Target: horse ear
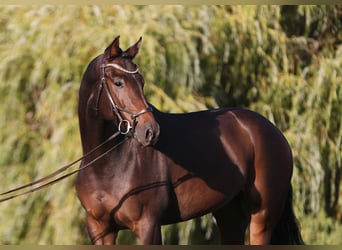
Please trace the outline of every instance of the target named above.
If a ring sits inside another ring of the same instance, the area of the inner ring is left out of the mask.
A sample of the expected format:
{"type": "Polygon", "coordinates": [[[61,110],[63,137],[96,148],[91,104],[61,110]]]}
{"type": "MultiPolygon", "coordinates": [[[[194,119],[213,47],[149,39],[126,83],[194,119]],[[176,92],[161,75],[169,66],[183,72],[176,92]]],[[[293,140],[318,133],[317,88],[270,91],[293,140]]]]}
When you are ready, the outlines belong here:
{"type": "Polygon", "coordinates": [[[120,56],[122,53],[122,51],[119,46],[119,42],[120,36],[117,36],[113,41],[106,49],[104,54],[107,59],[112,58],[118,56],[120,56]]]}
{"type": "Polygon", "coordinates": [[[139,51],[142,41],[142,37],[140,37],[138,41],[124,52],[124,54],[127,58],[128,57],[132,59],[135,58],[139,51]]]}

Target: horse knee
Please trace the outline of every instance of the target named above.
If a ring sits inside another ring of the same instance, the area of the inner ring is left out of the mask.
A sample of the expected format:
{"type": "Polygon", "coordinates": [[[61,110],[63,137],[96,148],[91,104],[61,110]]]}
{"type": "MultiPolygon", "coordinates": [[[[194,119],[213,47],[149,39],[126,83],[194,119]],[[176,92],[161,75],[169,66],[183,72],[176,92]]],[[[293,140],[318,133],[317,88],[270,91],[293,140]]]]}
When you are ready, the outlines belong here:
{"type": "Polygon", "coordinates": [[[87,230],[91,240],[95,245],[111,245],[115,244],[117,233],[110,228],[109,226],[102,222],[96,219],[90,215],[88,213],[87,218],[87,230]]]}

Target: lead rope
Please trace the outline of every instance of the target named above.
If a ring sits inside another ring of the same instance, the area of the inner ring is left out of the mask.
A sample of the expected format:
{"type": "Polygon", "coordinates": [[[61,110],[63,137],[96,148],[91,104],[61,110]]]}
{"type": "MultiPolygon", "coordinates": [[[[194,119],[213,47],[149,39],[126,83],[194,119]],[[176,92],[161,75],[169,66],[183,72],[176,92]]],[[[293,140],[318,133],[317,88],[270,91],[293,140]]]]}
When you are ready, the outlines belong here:
{"type": "MultiPolygon", "coordinates": [[[[66,171],[69,168],[87,157],[103,146],[110,141],[116,138],[122,132],[118,131],[115,133],[102,143],[81,157],[74,161],[64,166],[52,173],[46,176],[36,180],[30,183],[17,187],[5,192],[1,193],[0,196],[8,195],[18,191],[35,185],[51,179],[61,173],[66,171]]],[[[90,162],[76,170],[73,171],[49,182],[42,185],[12,196],[0,199],[0,202],[6,201],[25,194],[31,193],[49,186],[54,184],[62,180],[67,177],[76,173],[88,167],[92,164],[117,147],[123,143],[127,138],[126,136],[122,141],[112,147],[108,150],[97,157],[90,162]]]]}

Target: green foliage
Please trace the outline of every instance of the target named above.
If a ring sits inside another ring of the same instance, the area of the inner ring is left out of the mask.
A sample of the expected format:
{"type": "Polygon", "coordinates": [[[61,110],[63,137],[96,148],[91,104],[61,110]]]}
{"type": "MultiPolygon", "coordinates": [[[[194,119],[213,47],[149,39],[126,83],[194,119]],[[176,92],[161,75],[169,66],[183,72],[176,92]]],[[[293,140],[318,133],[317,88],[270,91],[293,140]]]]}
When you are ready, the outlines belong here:
{"type": "MultiPolygon", "coordinates": [[[[341,182],[342,170],[342,124],[341,120],[342,106],[342,47],[341,6],[180,6],[144,6],[0,6],[0,117],[0,172],[3,176],[0,187],[0,192],[44,176],[80,156],[81,152],[77,115],[78,90],[83,72],[91,59],[102,52],[115,36],[121,35],[121,48],[126,48],[143,36],[143,44],[140,55],[136,60],[146,80],[145,92],[149,101],[165,112],[185,112],[220,106],[241,106],[250,108],[264,115],[272,121],[285,133],[293,150],[295,163],[293,182],[296,212],[301,223],[304,240],[310,244],[341,244],[342,220],[341,182]]],[[[74,188],[74,176],[48,189],[0,204],[0,244],[85,244],[90,243],[84,227],[84,212],[77,199],[74,188]]],[[[169,244],[206,244],[218,242],[218,231],[210,214],[199,219],[163,227],[164,243],[169,244]]],[[[131,232],[123,231],[119,236],[119,242],[123,244],[139,243],[131,232]]]]}
{"type": "Polygon", "coordinates": [[[323,243],[326,245],[341,245],[341,237],[342,227],[341,222],[333,218],[326,216],[322,211],[318,214],[313,216],[313,215],[300,216],[300,218],[302,229],[302,236],[306,239],[306,243],[313,245],[322,245],[323,243]]]}

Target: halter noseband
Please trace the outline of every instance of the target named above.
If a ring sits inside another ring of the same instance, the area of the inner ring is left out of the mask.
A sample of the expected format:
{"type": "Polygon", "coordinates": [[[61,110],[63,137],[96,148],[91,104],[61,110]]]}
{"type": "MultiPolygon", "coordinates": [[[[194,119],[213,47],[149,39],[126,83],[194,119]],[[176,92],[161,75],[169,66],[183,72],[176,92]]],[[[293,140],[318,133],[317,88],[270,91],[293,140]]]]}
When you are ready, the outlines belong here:
{"type": "Polygon", "coordinates": [[[102,60],[102,63],[100,67],[101,69],[101,79],[97,97],[97,105],[96,110],[98,110],[98,108],[100,96],[102,92],[103,86],[105,90],[111,106],[113,112],[118,118],[119,119],[118,130],[121,134],[128,134],[131,129],[134,129],[136,118],[143,114],[147,112],[151,112],[153,111],[151,107],[147,107],[136,113],[135,114],[116,105],[112,96],[108,88],[107,83],[105,77],[105,68],[110,67],[112,67],[121,71],[125,73],[132,74],[136,74],[139,70],[138,66],[137,69],[133,71],[128,70],[124,68],[117,64],[112,63],[110,64],[105,64],[102,60]],[[122,116],[119,112],[124,112],[129,114],[130,115],[133,122],[133,126],[128,120],[122,118],[122,116]]]}

